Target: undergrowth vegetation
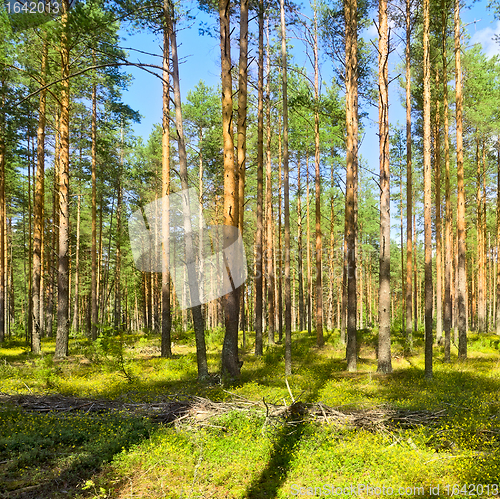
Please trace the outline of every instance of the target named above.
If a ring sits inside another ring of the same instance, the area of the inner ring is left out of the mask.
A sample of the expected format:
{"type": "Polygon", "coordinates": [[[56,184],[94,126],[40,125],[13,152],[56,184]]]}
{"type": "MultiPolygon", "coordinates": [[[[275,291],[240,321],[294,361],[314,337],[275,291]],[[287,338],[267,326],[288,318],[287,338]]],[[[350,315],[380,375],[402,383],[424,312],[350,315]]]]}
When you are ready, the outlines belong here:
{"type": "MultiPolygon", "coordinates": [[[[423,375],[422,337],[415,338],[413,355],[403,356],[403,340],[395,332],[393,348],[393,375],[376,374],[376,333],[363,329],[358,374],[345,373],[344,351],[337,330],[327,335],[324,349],[314,348],[314,338],[303,332],[294,334],[293,373],[287,380],[294,399],[312,403],[318,401],[341,410],[365,410],[376,407],[445,411],[441,423],[373,432],[306,420],[276,420],[272,422],[256,411],[233,412],[205,421],[165,425],[119,412],[94,413],[78,412],[29,413],[13,404],[0,408],[0,491],[7,497],[59,498],[64,497],[138,498],[183,497],[285,498],[303,495],[331,495],[335,488],[357,487],[355,496],[361,498],[384,494],[393,497],[451,497],[470,497],[471,488],[463,489],[466,484],[482,484],[484,495],[494,496],[500,477],[500,364],[498,336],[469,334],[469,360],[459,363],[455,355],[449,365],[443,362],[441,347],[435,349],[434,379],[426,380],[423,375]]],[[[283,345],[269,345],[261,358],[255,358],[250,338],[240,356],[244,362],[240,381],[227,386],[216,376],[207,384],[197,383],[194,341],[190,334],[174,339],[173,359],[160,358],[159,338],[149,333],[114,335],[110,330],[93,343],[83,337],[72,338],[68,359],[53,361],[54,340],[44,339],[42,357],[32,357],[23,341],[9,340],[0,349],[0,376],[3,393],[28,395],[61,394],[135,402],[146,402],[195,395],[223,402],[236,397],[290,405],[291,397],[284,378],[283,345]]],[[[219,371],[221,330],[207,333],[209,369],[214,374],[219,371]]]]}

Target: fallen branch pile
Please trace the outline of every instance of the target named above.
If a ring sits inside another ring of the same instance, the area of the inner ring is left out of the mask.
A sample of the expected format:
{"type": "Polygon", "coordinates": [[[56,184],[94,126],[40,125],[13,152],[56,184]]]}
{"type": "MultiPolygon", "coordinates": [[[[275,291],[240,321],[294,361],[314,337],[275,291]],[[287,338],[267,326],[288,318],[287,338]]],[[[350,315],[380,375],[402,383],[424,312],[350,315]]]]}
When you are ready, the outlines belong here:
{"type": "Polygon", "coordinates": [[[151,403],[129,403],[118,400],[92,399],[58,395],[12,395],[0,393],[0,404],[5,406],[7,404],[30,412],[68,414],[74,413],[79,414],[121,413],[130,415],[147,417],[154,421],[164,423],[186,423],[203,426],[214,426],[208,422],[213,418],[232,412],[252,412],[258,416],[265,416],[266,423],[282,421],[292,424],[307,420],[336,425],[343,428],[364,429],[371,431],[384,431],[396,428],[409,428],[436,424],[445,414],[445,409],[437,411],[396,409],[386,406],[368,409],[333,408],[325,405],[320,402],[312,404],[296,401],[289,405],[272,404],[265,401],[251,401],[233,393],[231,402],[215,402],[206,398],[194,396],[172,397],[151,403]]]}

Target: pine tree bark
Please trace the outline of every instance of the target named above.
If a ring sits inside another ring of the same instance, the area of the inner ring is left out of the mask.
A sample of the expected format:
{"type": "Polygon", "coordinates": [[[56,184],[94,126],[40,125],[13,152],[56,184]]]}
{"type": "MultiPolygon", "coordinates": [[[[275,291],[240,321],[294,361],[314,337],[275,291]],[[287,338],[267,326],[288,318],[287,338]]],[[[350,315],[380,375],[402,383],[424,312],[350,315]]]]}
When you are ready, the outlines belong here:
{"type": "Polygon", "coordinates": [[[5,198],[5,113],[4,109],[5,101],[5,80],[2,74],[0,81],[0,169],[0,342],[3,342],[5,338],[5,324],[6,296],[5,277],[7,271],[4,258],[5,248],[5,229],[6,221],[5,198]]]}
{"type": "Polygon", "coordinates": [[[315,227],[316,237],[316,343],[319,348],[324,347],[323,324],[323,299],[322,276],[322,243],[321,220],[321,187],[320,164],[320,143],[319,120],[319,60],[318,37],[317,8],[316,3],[314,6],[314,45],[313,49],[314,55],[314,82],[315,104],[314,116],[315,132],[315,218],[316,225],[315,227]]]}
{"type": "Polygon", "coordinates": [[[285,291],[285,375],[291,375],[292,349],[291,340],[291,293],[290,270],[290,218],[289,195],[289,172],[288,129],[288,120],[287,59],[286,36],[285,9],[284,0],[280,0],[281,28],[281,47],[282,69],[282,88],[283,110],[283,176],[284,198],[284,248],[285,258],[284,267],[285,291]]]}
{"type": "Polygon", "coordinates": [[[60,50],[62,75],[61,88],[61,111],[59,131],[60,139],[59,180],[59,245],[58,284],[57,329],[55,352],[55,358],[67,357],[68,353],[69,329],[69,233],[69,111],[70,96],[69,75],[70,56],[68,26],[69,0],[62,0],[61,5],[62,12],[61,19],[62,30],[61,35],[60,50]]]}
{"type": "Polygon", "coordinates": [[[433,349],[432,328],[433,287],[432,280],[432,252],[431,187],[431,132],[430,71],[430,55],[429,32],[430,15],[429,12],[429,0],[424,0],[423,5],[423,111],[423,152],[424,174],[424,234],[425,256],[425,286],[424,290],[425,302],[425,378],[432,378],[432,347],[433,349]]]}
{"type": "Polygon", "coordinates": [[[41,278],[43,270],[42,263],[42,258],[43,246],[42,242],[44,226],[44,198],[45,154],[46,90],[44,90],[47,66],[48,47],[45,38],[43,40],[40,85],[42,87],[39,98],[39,108],[37,134],[37,166],[34,207],[34,226],[33,249],[33,282],[32,286],[33,316],[33,321],[31,350],[35,354],[41,354],[41,342],[43,310],[41,306],[42,293],[41,278]]]}
{"type": "Polygon", "coordinates": [[[357,50],[357,0],[345,0],[344,5],[345,24],[346,70],[346,117],[347,139],[346,178],[346,236],[345,240],[347,257],[346,268],[347,294],[347,343],[346,348],[347,370],[353,372],[357,370],[357,300],[356,277],[357,206],[358,158],[358,92],[357,71],[358,65],[357,50]]]}
{"type": "Polygon", "coordinates": [[[461,59],[460,24],[460,0],[454,0],[454,37],[455,59],[455,73],[456,81],[455,85],[456,99],[456,138],[457,144],[456,148],[457,164],[457,235],[458,239],[457,294],[458,315],[457,317],[459,342],[458,351],[459,360],[467,358],[466,302],[466,285],[465,262],[466,255],[465,234],[465,201],[464,178],[463,143],[463,105],[461,59]]]}
{"type": "MultiPolygon", "coordinates": [[[[222,115],[223,125],[224,175],[224,225],[237,227],[239,219],[238,184],[238,171],[234,161],[234,155],[232,109],[232,91],[230,45],[230,0],[219,0],[219,9],[221,52],[222,115]]],[[[238,378],[240,374],[240,363],[238,359],[238,342],[239,288],[236,288],[224,296],[223,300],[225,312],[225,333],[222,352],[222,369],[224,373],[234,378],[238,378]]]]}
{"type": "MultiPolygon", "coordinates": [[[[97,210],[96,206],[97,202],[97,83],[95,80],[96,75],[94,71],[92,89],[92,104],[91,127],[91,169],[92,197],[91,204],[92,216],[91,269],[91,336],[92,340],[97,340],[98,304],[97,300],[98,294],[97,284],[98,280],[97,255],[97,210]]],[[[95,54],[93,51],[93,61],[95,65],[95,54]]]]}
{"type": "MultiPolygon", "coordinates": [[[[239,220],[238,227],[243,235],[245,190],[246,158],[247,99],[248,63],[248,16],[249,0],[240,0],[240,44],[239,67],[238,96],[237,151],[238,173],[238,184],[239,220]]],[[[243,283],[239,291],[241,326],[245,340],[245,284],[243,283]]],[[[261,256],[261,270],[260,275],[261,283],[260,287],[261,305],[261,331],[262,329],[262,297],[263,293],[262,282],[262,251],[263,247],[262,242],[263,237],[262,218],[262,211],[263,207],[262,198],[262,180],[261,182],[261,200],[260,204],[261,216],[261,243],[259,251],[261,256]]],[[[262,28],[259,23],[259,37],[263,29],[263,20],[262,22],[262,28]]],[[[258,69],[263,69],[261,64],[258,69]]],[[[263,159],[261,167],[263,169],[263,159]]]]}
{"type": "Polygon", "coordinates": [[[379,45],[378,49],[379,65],[379,127],[380,181],[380,251],[379,292],[379,325],[378,348],[378,365],[377,372],[392,373],[391,352],[391,319],[390,315],[391,307],[390,274],[390,176],[389,153],[389,120],[388,113],[389,109],[388,96],[388,31],[387,0],[379,0],[379,45]]]}
{"type": "Polygon", "coordinates": [[[169,44],[169,30],[168,26],[169,14],[169,0],[164,0],[163,55],[163,69],[162,74],[163,78],[162,93],[162,210],[162,255],[163,259],[162,270],[162,297],[161,301],[162,313],[161,357],[172,358],[171,337],[171,332],[172,320],[171,313],[170,262],[170,214],[169,210],[170,178],[170,74],[169,69],[170,65],[169,60],[170,55],[169,44]]]}
{"type": "MultiPolygon", "coordinates": [[[[175,121],[177,134],[179,163],[179,175],[181,182],[181,186],[184,191],[189,188],[188,181],[188,176],[187,159],[183,127],[178,59],[175,22],[170,15],[168,20],[169,36],[171,46],[172,62],[172,70],[175,112],[175,121]]],[[[191,308],[195,333],[198,374],[198,379],[203,380],[208,377],[208,370],[206,354],[205,335],[205,326],[202,312],[201,305],[196,305],[191,308]]],[[[186,251],[186,257],[187,261],[194,261],[194,246],[192,236],[190,214],[185,212],[184,217],[184,224],[186,251]]],[[[192,265],[188,265],[188,277],[191,302],[198,302],[198,278],[196,270],[192,265]]],[[[237,300],[234,305],[237,307],[237,300]]]]}
{"type": "MultiPolygon", "coordinates": [[[[438,96],[436,100],[434,135],[435,181],[435,214],[436,246],[436,344],[442,345],[443,322],[442,297],[442,280],[443,276],[442,269],[442,228],[441,205],[441,147],[440,134],[441,124],[440,101],[438,96]]],[[[436,68],[436,88],[439,88],[439,72],[436,68]]]]}
{"type": "MultiPolygon", "coordinates": [[[[259,1],[259,19],[258,17],[259,31],[258,42],[259,46],[258,63],[258,97],[257,164],[257,217],[256,246],[255,313],[255,355],[260,356],[263,354],[263,337],[262,325],[263,303],[263,187],[263,164],[264,160],[263,141],[263,129],[264,125],[263,110],[263,80],[264,76],[263,67],[264,63],[263,52],[263,33],[264,29],[263,16],[263,1],[259,1]]],[[[239,121],[246,119],[246,84],[245,87],[245,111],[244,116],[239,117],[239,121]]],[[[241,3],[242,15],[245,4],[245,11],[247,16],[247,2],[243,0],[241,3]]],[[[239,190],[239,194],[242,194],[241,182],[242,182],[240,166],[239,190]]],[[[247,41],[246,37],[248,25],[246,21],[245,26],[245,54],[247,41]]],[[[240,56],[240,79],[242,76],[242,61],[240,56]]],[[[240,136],[238,136],[238,151],[240,148],[240,136]]],[[[246,74],[246,57],[244,61],[246,74]]],[[[240,51],[243,50],[240,40],[240,51]]],[[[240,213],[240,221],[242,221],[242,213],[240,213]]],[[[240,93],[242,85],[240,80],[240,93]]],[[[242,206],[240,199],[240,211],[242,206]]]]}
{"type": "Polygon", "coordinates": [[[266,33],[266,43],[267,47],[266,54],[266,94],[265,98],[266,102],[266,191],[266,199],[267,225],[266,234],[267,250],[266,254],[267,264],[268,324],[268,340],[269,344],[274,344],[275,326],[275,271],[274,260],[275,256],[274,247],[273,220],[272,187],[271,137],[271,115],[270,92],[270,58],[269,35],[269,20],[267,20],[266,33]]]}
{"type": "Polygon", "coordinates": [[[406,251],[406,342],[405,349],[410,353],[413,347],[412,328],[412,306],[413,302],[412,283],[412,259],[413,237],[412,219],[413,203],[412,199],[413,195],[412,190],[412,147],[411,124],[411,52],[411,0],[406,0],[406,11],[405,22],[406,26],[405,69],[406,89],[405,87],[406,107],[406,156],[407,168],[406,187],[407,207],[406,220],[407,224],[406,251]]]}
{"type": "Polygon", "coordinates": [[[303,277],[303,256],[302,254],[303,250],[302,243],[303,239],[302,230],[302,217],[301,194],[302,196],[301,187],[301,170],[300,155],[298,155],[297,160],[297,254],[298,252],[297,261],[298,285],[298,316],[299,330],[304,331],[304,300],[303,277]]]}
{"type": "Polygon", "coordinates": [[[499,257],[500,249],[500,140],[499,138],[496,145],[497,149],[497,196],[496,219],[496,228],[497,262],[496,289],[496,334],[500,336],[500,262],[498,261],[499,257]]]}
{"type": "Polygon", "coordinates": [[[447,69],[446,26],[448,16],[445,7],[445,0],[442,0],[441,6],[442,16],[442,53],[443,75],[443,109],[444,131],[443,137],[444,143],[445,171],[445,252],[446,256],[445,261],[444,304],[444,348],[445,362],[450,362],[450,357],[452,314],[451,291],[452,279],[451,275],[452,269],[453,241],[452,236],[452,222],[451,199],[450,176],[449,126],[448,83],[447,69]]]}

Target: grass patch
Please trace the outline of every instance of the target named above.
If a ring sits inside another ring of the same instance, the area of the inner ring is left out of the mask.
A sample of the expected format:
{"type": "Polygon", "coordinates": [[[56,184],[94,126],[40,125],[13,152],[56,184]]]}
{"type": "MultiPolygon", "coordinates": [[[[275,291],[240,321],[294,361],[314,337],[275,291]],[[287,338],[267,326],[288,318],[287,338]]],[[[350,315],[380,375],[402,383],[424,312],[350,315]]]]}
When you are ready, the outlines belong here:
{"type": "MultiPolygon", "coordinates": [[[[414,354],[404,357],[402,339],[394,338],[393,375],[376,374],[376,334],[363,329],[358,374],[346,373],[343,348],[337,331],[327,334],[325,348],[315,348],[315,338],[302,331],[293,335],[293,374],[287,378],[294,397],[307,402],[319,402],[338,408],[366,409],[382,405],[406,409],[445,409],[447,415],[437,427],[419,427],[381,432],[371,432],[304,421],[271,424],[255,412],[233,412],[199,425],[163,425],[116,412],[101,414],[30,413],[9,406],[0,410],[0,491],[40,498],[79,497],[140,498],[177,497],[285,498],[312,491],[324,495],[333,487],[365,486],[394,488],[393,497],[407,497],[406,489],[424,486],[425,497],[430,497],[429,487],[439,487],[443,498],[445,484],[496,483],[500,482],[500,362],[497,335],[469,335],[469,360],[459,363],[454,349],[451,364],[444,363],[442,348],[435,348],[434,379],[426,380],[423,375],[424,362],[420,336],[416,338],[414,354]]],[[[0,349],[0,376],[3,392],[26,394],[53,393],[139,402],[158,400],[174,394],[197,395],[220,401],[232,398],[228,392],[251,399],[275,403],[291,402],[284,375],[283,345],[268,345],[259,359],[253,355],[252,335],[248,334],[241,379],[230,387],[197,383],[195,349],[190,335],[175,340],[172,360],[159,357],[159,338],[149,334],[114,336],[110,333],[94,344],[83,338],[71,339],[69,358],[56,362],[52,359],[54,340],[43,339],[43,356],[33,357],[21,340],[4,343],[0,349]]],[[[207,333],[209,371],[219,371],[221,331],[207,333]]],[[[371,497],[362,488],[357,497],[371,497]]],[[[469,497],[457,492],[454,497],[469,497]]]]}

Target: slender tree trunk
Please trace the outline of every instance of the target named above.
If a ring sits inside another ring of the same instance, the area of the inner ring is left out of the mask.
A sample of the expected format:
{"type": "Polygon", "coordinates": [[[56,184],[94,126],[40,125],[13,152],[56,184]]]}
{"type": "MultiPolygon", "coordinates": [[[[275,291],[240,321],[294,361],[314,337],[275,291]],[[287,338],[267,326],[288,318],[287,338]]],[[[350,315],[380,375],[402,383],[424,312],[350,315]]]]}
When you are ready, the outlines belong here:
{"type": "MultiPolygon", "coordinates": [[[[436,341],[438,345],[442,344],[443,321],[442,304],[442,230],[441,203],[441,155],[440,132],[440,106],[439,97],[436,98],[435,132],[435,138],[434,142],[435,146],[435,210],[436,244],[436,341]]],[[[439,88],[439,71],[436,69],[436,88],[439,88]]]]}
{"type": "Polygon", "coordinates": [[[460,0],[454,0],[454,33],[455,55],[455,68],[456,82],[455,86],[456,96],[456,137],[457,145],[456,149],[457,159],[457,221],[458,243],[458,264],[457,268],[458,278],[457,292],[458,310],[458,330],[459,338],[458,355],[459,359],[463,359],[467,358],[467,340],[466,317],[466,285],[465,262],[466,253],[465,238],[465,201],[464,178],[463,145],[463,105],[462,84],[461,61],[460,22],[460,0]]]}
{"type": "Polygon", "coordinates": [[[320,164],[320,144],[319,121],[319,69],[317,7],[315,3],[314,8],[314,81],[315,103],[314,117],[315,129],[315,212],[316,224],[315,228],[316,236],[316,340],[317,346],[321,348],[324,344],[323,327],[323,299],[322,276],[322,243],[321,220],[321,187],[320,164]]]}
{"type": "Polygon", "coordinates": [[[406,151],[407,172],[406,185],[407,208],[406,219],[407,219],[406,256],[406,351],[411,352],[413,348],[412,325],[412,305],[413,301],[412,286],[412,257],[413,239],[412,216],[413,207],[412,178],[412,147],[411,124],[411,52],[411,0],[406,0],[406,42],[405,53],[406,75],[406,151]]]}
{"type": "Polygon", "coordinates": [[[309,154],[306,149],[306,213],[307,227],[306,234],[307,242],[306,240],[307,274],[307,322],[308,334],[311,335],[312,331],[312,277],[311,262],[310,229],[310,193],[309,170],[309,154]]]}
{"type": "Polygon", "coordinates": [[[451,331],[452,319],[451,286],[452,280],[451,276],[452,268],[453,243],[452,236],[452,222],[451,199],[450,176],[450,152],[449,152],[448,89],[446,35],[446,21],[448,17],[445,7],[445,0],[442,0],[441,6],[442,14],[442,53],[443,75],[443,107],[444,129],[445,182],[445,252],[446,256],[445,261],[444,310],[444,336],[445,334],[444,346],[445,362],[450,362],[451,331]]]}
{"type": "Polygon", "coordinates": [[[286,38],[285,7],[284,0],[280,0],[281,26],[281,46],[282,68],[282,88],[283,110],[283,158],[284,188],[284,209],[285,239],[284,244],[285,259],[284,266],[285,288],[285,376],[291,375],[291,363],[292,359],[291,352],[291,294],[290,271],[290,224],[289,201],[289,173],[288,130],[287,73],[287,57],[286,38]]]}
{"type": "Polygon", "coordinates": [[[75,261],[75,288],[74,299],[73,322],[73,329],[76,333],[79,329],[79,282],[80,248],[80,234],[81,212],[81,194],[77,194],[77,225],[75,261]]]}
{"type": "MultiPolygon", "coordinates": [[[[183,129],[179,73],[175,21],[170,17],[167,22],[169,30],[169,36],[171,45],[172,63],[172,72],[174,92],[174,98],[176,118],[176,125],[178,145],[179,165],[179,175],[183,191],[189,189],[188,180],[187,157],[183,129]]],[[[195,333],[197,362],[198,370],[198,378],[201,380],[208,378],[208,370],[206,354],[205,335],[205,328],[201,305],[196,305],[191,308],[195,333]]],[[[194,257],[194,252],[191,227],[190,213],[184,213],[184,229],[186,238],[186,257],[187,261],[193,261],[194,257]]],[[[189,282],[190,297],[192,302],[198,303],[198,277],[195,268],[189,264],[187,278],[189,282]]],[[[237,307],[237,300],[234,305],[237,307]]]]}
{"type": "Polygon", "coordinates": [[[61,92],[60,139],[59,177],[59,248],[58,285],[57,332],[55,350],[55,357],[60,358],[68,355],[69,328],[69,219],[69,107],[70,100],[69,91],[69,49],[68,22],[69,0],[62,0],[61,4],[62,10],[61,23],[62,27],[60,49],[61,64],[62,72],[61,92]]]}
{"type": "Polygon", "coordinates": [[[358,65],[357,54],[357,0],[345,0],[344,5],[345,24],[346,68],[346,118],[347,140],[346,177],[346,238],[345,242],[347,255],[346,275],[347,285],[347,344],[346,348],[347,370],[353,372],[357,370],[357,328],[356,321],[357,307],[356,284],[356,270],[357,210],[358,154],[358,95],[357,72],[358,65]]]}
{"type": "MultiPolygon", "coordinates": [[[[32,288],[33,294],[32,298],[33,304],[33,328],[31,349],[34,354],[41,354],[41,344],[43,308],[41,306],[42,293],[41,278],[43,272],[42,259],[43,245],[42,241],[44,228],[44,201],[45,153],[46,89],[40,91],[39,102],[39,109],[37,135],[37,167],[35,193],[34,214],[33,260],[33,283],[32,288]]],[[[43,40],[40,85],[43,89],[45,82],[47,66],[48,49],[46,40],[43,40]]]]}
{"type": "Polygon", "coordinates": [[[473,279],[477,278],[477,323],[478,333],[484,333],[484,322],[485,318],[483,314],[484,289],[483,287],[484,281],[483,277],[484,271],[482,254],[484,245],[483,241],[482,220],[482,189],[480,153],[480,140],[478,135],[476,138],[476,208],[477,222],[476,226],[477,234],[477,268],[477,273],[473,273],[472,278],[473,279]]]}
{"type": "Polygon", "coordinates": [[[423,152],[424,174],[424,233],[425,255],[425,369],[426,378],[432,378],[432,310],[433,302],[432,269],[432,243],[431,210],[431,147],[430,110],[430,61],[429,28],[430,17],[429,12],[429,0],[424,0],[423,7],[423,70],[424,74],[423,83],[423,112],[424,116],[423,127],[423,152]]]}
{"type": "Polygon", "coordinates": [[[162,251],[163,255],[162,276],[162,322],[161,345],[161,357],[172,358],[171,339],[171,330],[172,322],[171,311],[170,262],[170,213],[169,209],[170,179],[170,86],[169,58],[170,56],[169,43],[170,43],[168,22],[169,18],[169,0],[164,0],[164,4],[163,51],[163,65],[162,108],[163,112],[162,119],[162,251]]]}
{"type": "MultiPolygon", "coordinates": [[[[98,297],[97,285],[98,279],[97,256],[97,211],[96,207],[97,201],[97,84],[95,80],[95,72],[92,87],[92,105],[91,128],[91,170],[92,192],[92,223],[91,264],[92,268],[91,283],[91,337],[93,340],[97,339],[98,307],[97,297],[98,297]]],[[[95,54],[93,51],[93,60],[95,65],[95,54]]]]}
{"type": "Polygon", "coordinates": [[[497,212],[496,214],[497,218],[496,222],[497,226],[497,239],[496,246],[497,244],[496,255],[497,266],[496,287],[496,334],[500,336],[500,264],[499,260],[500,256],[500,138],[496,145],[497,149],[497,212]]]}
{"type": "Polygon", "coordinates": [[[297,159],[297,250],[298,254],[297,258],[298,280],[298,298],[299,302],[298,307],[299,330],[304,331],[304,301],[303,278],[303,258],[302,251],[303,253],[302,242],[303,237],[302,234],[302,219],[301,196],[301,173],[300,154],[297,159]]]}
{"type": "MultiPolygon", "coordinates": [[[[223,139],[224,161],[224,225],[237,227],[239,219],[238,184],[238,171],[235,167],[234,154],[232,115],[233,106],[232,93],[230,45],[230,0],[219,0],[219,9],[221,52],[222,96],[223,139]]],[[[225,320],[226,329],[222,353],[222,368],[223,372],[234,378],[239,378],[241,365],[238,359],[238,342],[239,288],[233,288],[233,290],[224,296],[225,320]]]]}
{"type": "MultiPolygon", "coordinates": [[[[263,80],[264,76],[263,67],[264,63],[263,54],[263,33],[264,29],[263,20],[263,0],[259,1],[259,44],[258,67],[258,105],[257,170],[257,220],[256,243],[256,264],[255,319],[255,355],[260,356],[263,354],[262,324],[263,304],[263,208],[263,164],[264,160],[263,143],[263,129],[264,125],[263,110],[263,80]]],[[[241,5],[243,15],[243,6],[245,3],[245,13],[247,16],[247,2],[242,0],[241,5]]],[[[241,168],[240,170],[240,186],[239,193],[242,194],[241,181],[241,168]]],[[[245,98],[245,116],[238,119],[246,119],[246,96],[245,98]]],[[[242,61],[240,57],[240,79],[242,69],[241,67],[242,61]]],[[[246,73],[246,57],[245,59],[245,75],[246,73]]],[[[245,52],[247,41],[245,37],[245,52]]],[[[240,212],[240,220],[242,220],[242,215],[240,212]]],[[[240,210],[242,205],[240,199],[240,210]]],[[[244,27],[247,28],[246,22],[244,27]]]]}
{"type": "MultiPolygon", "coordinates": [[[[273,241],[273,220],[272,187],[271,137],[271,115],[270,92],[270,58],[269,35],[269,20],[267,20],[266,39],[267,48],[266,53],[266,90],[265,94],[266,104],[267,131],[266,138],[266,199],[267,221],[267,233],[266,237],[267,247],[267,268],[268,302],[268,340],[269,344],[274,344],[275,324],[275,295],[274,290],[275,286],[274,257],[275,257],[273,241]]],[[[260,4],[260,8],[264,7],[260,4]]]]}
{"type": "MultiPolygon", "coordinates": [[[[243,235],[244,210],[245,190],[246,156],[247,100],[248,58],[248,8],[249,0],[241,0],[240,5],[240,44],[239,67],[238,99],[237,148],[237,157],[239,178],[238,182],[239,222],[238,226],[243,235]]],[[[239,291],[242,328],[245,342],[245,284],[243,283],[239,291]]],[[[259,292],[261,297],[261,335],[262,333],[262,296],[263,292],[262,285],[262,249],[263,229],[261,224],[260,232],[261,236],[261,244],[259,250],[261,263],[260,264],[261,270],[260,275],[261,283],[259,292]]],[[[259,78],[259,84],[263,86],[263,59],[260,61],[260,55],[262,44],[259,43],[259,60],[260,64],[259,68],[262,72],[262,82],[259,78]]],[[[263,33],[263,21],[259,19],[259,38],[263,33]]],[[[261,214],[260,218],[262,224],[262,180],[261,183],[261,199],[260,208],[261,214]]],[[[263,169],[263,158],[260,168],[263,169]]]]}
{"type": "Polygon", "coordinates": [[[5,324],[6,296],[5,277],[7,271],[4,258],[5,248],[5,228],[6,224],[5,195],[5,113],[4,109],[5,101],[5,81],[2,75],[0,82],[0,342],[3,342],[5,338],[5,324]]]}
{"type": "Polygon", "coordinates": [[[379,287],[379,325],[378,348],[378,366],[377,371],[383,373],[392,373],[391,350],[391,340],[390,331],[391,325],[390,254],[390,176],[389,153],[389,124],[388,113],[389,109],[388,96],[388,31],[387,0],[379,0],[379,123],[380,177],[380,258],[379,287]]]}
{"type": "Polygon", "coordinates": [[[114,314],[114,328],[122,332],[122,314],[121,309],[122,305],[121,288],[121,239],[122,225],[121,221],[122,209],[122,182],[121,177],[124,163],[123,126],[121,127],[121,140],[120,161],[118,174],[117,197],[116,224],[116,243],[115,278],[115,291],[114,314]]]}

